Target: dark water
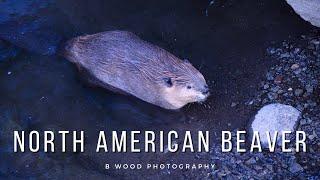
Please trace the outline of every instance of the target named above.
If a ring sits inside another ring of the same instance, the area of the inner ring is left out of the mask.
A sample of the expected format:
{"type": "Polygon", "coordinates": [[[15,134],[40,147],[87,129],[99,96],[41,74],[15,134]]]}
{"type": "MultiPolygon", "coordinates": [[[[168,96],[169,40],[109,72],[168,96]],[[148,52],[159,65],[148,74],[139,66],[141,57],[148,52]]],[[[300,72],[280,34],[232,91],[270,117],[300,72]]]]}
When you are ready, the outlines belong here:
{"type": "MultiPolygon", "coordinates": [[[[0,150],[1,154],[0,177],[49,177],[54,175],[57,179],[62,177],[99,178],[114,176],[137,178],[141,176],[131,171],[103,171],[103,163],[127,161],[134,163],[149,162],[210,162],[209,158],[198,160],[193,153],[181,154],[135,154],[131,153],[117,154],[100,154],[94,153],[98,130],[127,130],[165,130],[190,131],[207,130],[214,132],[244,128],[254,111],[244,104],[254,93],[259,81],[263,78],[265,69],[272,63],[265,55],[267,47],[284,40],[302,35],[310,30],[310,25],[301,20],[283,1],[260,1],[238,0],[217,1],[209,7],[207,1],[183,0],[148,1],[136,0],[132,1],[104,0],[53,0],[49,1],[35,0],[30,1],[2,0],[0,4],[0,94],[1,132],[0,150]],[[203,73],[207,80],[212,94],[206,103],[188,105],[180,111],[167,111],[133,98],[112,93],[108,91],[91,87],[81,80],[74,66],[57,53],[60,46],[67,40],[78,35],[87,34],[116,29],[132,31],[147,41],[159,45],[181,58],[186,58],[203,73]],[[12,154],[12,130],[86,130],[86,145],[89,150],[82,154],[62,153],[12,154]],[[232,102],[239,103],[235,108],[230,106],[232,102]]],[[[154,177],[161,177],[169,172],[141,172],[143,178],[150,174],[154,177]]],[[[178,171],[174,176],[181,177],[178,171]]]]}

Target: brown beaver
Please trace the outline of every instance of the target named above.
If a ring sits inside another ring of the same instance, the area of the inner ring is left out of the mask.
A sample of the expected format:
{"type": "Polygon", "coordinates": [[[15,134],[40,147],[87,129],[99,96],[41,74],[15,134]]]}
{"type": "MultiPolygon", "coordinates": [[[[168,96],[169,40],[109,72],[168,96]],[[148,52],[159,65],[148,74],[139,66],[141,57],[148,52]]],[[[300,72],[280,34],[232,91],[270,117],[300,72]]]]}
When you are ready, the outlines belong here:
{"type": "Polygon", "coordinates": [[[209,94],[209,90],[203,75],[187,61],[183,61],[160,47],[153,45],[141,39],[133,33],[122,31],[108,31],[90,35],[86,35],[74,38],[68,42],[65,48],[65,57],[78,66],[80,70],[84,70],[90,74],[95,79],[94,84],[113,90],[132,95],[145,101],[166,109],[179,109],[188,103],[205,101],[209,94]]]}

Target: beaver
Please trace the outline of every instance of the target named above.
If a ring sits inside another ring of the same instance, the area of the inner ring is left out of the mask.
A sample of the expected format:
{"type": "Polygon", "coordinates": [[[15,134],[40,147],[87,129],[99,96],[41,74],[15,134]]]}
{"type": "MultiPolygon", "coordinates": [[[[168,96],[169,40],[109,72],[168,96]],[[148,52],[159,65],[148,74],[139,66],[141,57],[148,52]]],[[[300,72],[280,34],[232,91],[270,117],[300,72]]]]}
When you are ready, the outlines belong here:
{"type": "Polygon", "coordinates": [[[204,102],[209,95],[209,89],[205,79],[201,73],[187,60],[181,60],[167,51],[157,46],[147,42],[141,39],[136,35],[130,32],[124,31],[108,31],[95,34],[79,36],[68,41],[64,49],[64,56],[71,62],[76,64],[80,71],[83,71],[90,75],[90,81],[96,85],[114,91],[134,96],[147,102],[161,107],[167,109],[178,109],[189,103],[196,102],[204,102]]]}

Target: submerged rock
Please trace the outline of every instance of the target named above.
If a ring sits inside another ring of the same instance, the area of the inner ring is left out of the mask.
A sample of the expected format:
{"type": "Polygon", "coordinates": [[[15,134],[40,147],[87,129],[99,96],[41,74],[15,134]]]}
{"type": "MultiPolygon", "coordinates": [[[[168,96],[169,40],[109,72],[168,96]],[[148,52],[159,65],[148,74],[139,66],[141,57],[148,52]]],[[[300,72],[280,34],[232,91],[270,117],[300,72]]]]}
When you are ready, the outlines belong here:
{"type": "Polygon", "coordinates": [[[65,24],[63,18],[52,5],[52,0],[47,1],[41,0],[21,1],[15,0],[10,1],[5,1],[0,3],[0,9],[4,11],[0,11],[0,39],[4,40],[15,46],[26,50],[31,52],[40,54],[45,55],[51,55],[56,53],[56,50],[59,45],[62,38],[60,31],[63,31],[66,27],[62,26],[58,26],[58,21],[61,21],[61,23],[65,24]]]}
{"type": "Polygon", "coordinates": [[[296,13],[300,15],[303,19],[309,22],[313,25],[319,27],[320,27],[320,0],[286,0],[289,5],[293,8],[296,13]]]}
{"type": "Polygon", "coordinates": [[[5,22],[10,21],[13,19],[18,18],[29,15],[33,15],[37,13],[39,10],[39,9],[47,7],[51,2],[52,4],[52,0],[30,0],[26,1],[16,0],[10,0],[8,1],[1,1],[0,6],[1,11],[0,12],[0,23],[4,23],[5,22]]]}
{"type": "Polygon", "coordinates": [[[289,171],[293,173],[297,173],[298,172],[303,171],[303,169],[301,165],[296,162],[292,162],[289,167],[289,171]]]}
{"type": "MultiPolygon", "coordinates": [[[[275,131],[278,131],[280,137],[281,131],[294,131],[294,128],[297,122],[300,115],[300,112],[295,108],[291,106],[282,104],[274,103],[276,104],[271,104],[267,105],[260,109],[256,115],[255,116],[253,121],[251,125],[252,130],[254,131],[258,131],[260,135],[260,140],[262,144],[262,145],[266,145],[268,143],[268,139],[266,133],[266,132],[270,132],[271,136],[273,135],[275,131]]],[[[278,143],[280,139],[282,138],[278,138],[278,143]]]]}
{"type": "Polygon", "coordinates": [[[24,20],[26,21],[13,21],[7,22],[3,24],[0,24],[0,38],[5,40],[20,48],[25,49],[31,52],[38,53],[44,55],[51,55],[55,53],[58,46],[61,40],[61,38],[50,26],[45,24],[50,21],[44,18],[43,19],[39,19],[32,21],[24,20]]]}
{"type": "Polygon", "coordinates": [[[19,53],[19,49],[16,47],[10,44],[5,42],[0,39],[0,62],[5,61],[11,58],[13,58],[19,53]]]}

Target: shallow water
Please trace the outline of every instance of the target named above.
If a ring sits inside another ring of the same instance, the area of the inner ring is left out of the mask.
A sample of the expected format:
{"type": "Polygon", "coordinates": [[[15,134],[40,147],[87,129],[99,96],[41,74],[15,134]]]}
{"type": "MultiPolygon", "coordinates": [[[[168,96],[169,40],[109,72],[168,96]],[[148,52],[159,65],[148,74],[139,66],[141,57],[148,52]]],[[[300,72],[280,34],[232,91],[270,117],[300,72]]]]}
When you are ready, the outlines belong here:
{"type": "MultiPolygon", "coordinates": [[[[254,111],[244,104],[254,92],[266,69],[272,62],[265,55],[266,48],[274,43],[298,36],[310,30],[310,25],[301,20],[284,2],[272,1],[218,1],[209,7],[206,1],[143,1],[67,0],[47,1],[35,0],[33,1],[0,1],[0,38],[20,50],[17,54],[0,62],[0,80],[1,136],[1,155],[6,161],[0,161],[0,177],[45,177],[53,174],[57,177],[77,175],[83,177],[95,176],[97,178],[119,175],[125,178],[132,177],[134,172],[121,172],[103,171],[102,163],[123,161],[138,162],[146,161],[165,162],[173,161],[182,162],[209,162],[209,159],[196,160],[193,153],[165,154],[97,154],[90,151],[83,154],[30,154],[15,156],[10,153],[12,133],[12,129],[31,130],[86,130],[87,146],[95,146],[96,133],[100,130],[153,130],[158,131],[209,130],[213,132],[245,127],[254,111]],[[56,52],[66,40],[78,35],[87,34],[116,29],[127,30],[138,34],[141,38],[158,45],[166,49],[179,57],[187,59],[204,74],[210,87],[212,96],[205,103],[188,105],[180,111],[167,111],[143,102],[135,98],[115,94],[106,90],[91,87],[81,80],[74,66],[56,52]],[[43,165],[50,167],[52,171],[44,173],[43,165]],[[31,168],[25,167],[26,162],[32,162],[31,168]],[[230,106],[232,102],[239,103],[235,108],[230,106]]],[[[145,176],[152,174],[158,178],[168,173],[144,172],[145,176]]]]}

